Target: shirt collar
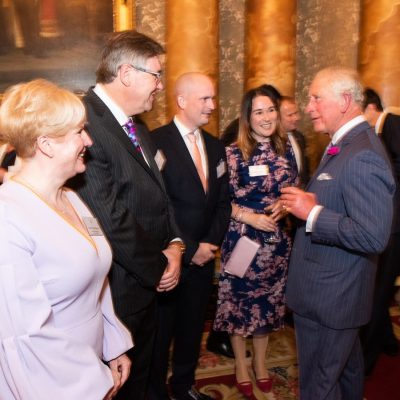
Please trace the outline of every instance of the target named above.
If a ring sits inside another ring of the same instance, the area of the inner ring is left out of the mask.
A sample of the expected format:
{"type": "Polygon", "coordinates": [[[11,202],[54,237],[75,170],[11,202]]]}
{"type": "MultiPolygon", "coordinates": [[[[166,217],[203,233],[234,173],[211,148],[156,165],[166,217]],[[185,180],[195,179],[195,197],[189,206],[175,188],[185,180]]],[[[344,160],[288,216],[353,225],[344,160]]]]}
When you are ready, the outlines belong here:
{"type": "Polygon", "coordinates": [[[105,90],[103,85],[98,83],[93,90],[96,94],[104,103],[109,109],[110,111],[117,120],[120,125],[123,126],[127,121],[129,117],[128,117],[117,103],[109,96],[105,90]]]}
{"type": "Polygon", "coordinates": [[[375,126],[375,130],[376,134],[382,133],[381,132],[381,128],[380,130],[381,126],[382,120],[384,116],[385,113],[383,112],[381,112],[376,122],[375,126]]]}
{"type": "Polygon", "coordinates": [[[178,130],[183,138],[189,133],[193,132],[197,139],[199,130],[197,127],[194,131],[188,128],[180,121],[176,115],[175,115],[173,119],[174,122],[178,130]]]}
{"type": "Polygon", "coordinates": [[[348,132],[353,128],[361,123],[365,121],[365,117],[363,115],[359,115],[346,123],[337,130],[333,136],[331,140],[332,145],[336,145],[345,135],[348,132]]]}

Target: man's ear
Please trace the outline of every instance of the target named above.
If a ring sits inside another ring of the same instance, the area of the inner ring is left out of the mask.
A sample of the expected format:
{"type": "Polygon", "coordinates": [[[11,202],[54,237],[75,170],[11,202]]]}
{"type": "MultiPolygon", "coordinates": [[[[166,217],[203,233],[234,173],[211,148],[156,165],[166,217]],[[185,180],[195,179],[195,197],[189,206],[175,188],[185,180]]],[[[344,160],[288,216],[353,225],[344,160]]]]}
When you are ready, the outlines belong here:
{"type": "Polygon", "coordinates": [[[54,158],[54,150],[52,146],[52,143],[49,137],[45,136],[39,136],[36,141],[36,147],[38,151],[47,156],[50,158],[54,158]]]}
{"type": "Polygon", "coordinates": [[[130,65],[126,64],[122,64],[118,70],[118,77],[123,85],[128,87],[131,86],[132,82],[132,77],[130,73],[130,71],[132,68],[130,65]]]}
{"type": "Polygon", "coordinates": [[[349,93],[343,93],[340,105],[340,109],[342,113],[346,113],[350,106],[352,102],[352,95],[349,93]]]}
{"type": "Polygon", "coordinates": [[[186,105],[186,101],[184,96],[182,95],[178,95],[177,98],[177,102],[178,106],[180,109],[184,109],[186,105]]]}

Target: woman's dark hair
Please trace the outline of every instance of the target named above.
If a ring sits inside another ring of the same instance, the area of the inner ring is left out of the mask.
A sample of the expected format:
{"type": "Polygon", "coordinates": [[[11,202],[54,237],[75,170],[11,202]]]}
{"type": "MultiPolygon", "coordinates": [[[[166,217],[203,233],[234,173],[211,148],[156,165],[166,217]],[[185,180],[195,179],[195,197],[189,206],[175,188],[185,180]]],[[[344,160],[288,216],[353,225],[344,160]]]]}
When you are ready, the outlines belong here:
{"type": "Polygon", "coordinates": [[[238,146],[242,152],[244,160],[248,160],[253,152],[258,142],[253,137],[251,133],[250,120],[252,109],[252,105],[254,98],[261,96],[268,97],[271,101],[276,109],[278,116],[276,131],[274,133],[271,137],[272,144],[277,154],[281,155],[285,154],[287,138],[280,121],[280,111],[279,113],[281,95],[277,89],[271,85],[265,84],[250,90],[243,96],[241,107],[241,114],[239,120],[239,130],[237,142],[238,146]]]}

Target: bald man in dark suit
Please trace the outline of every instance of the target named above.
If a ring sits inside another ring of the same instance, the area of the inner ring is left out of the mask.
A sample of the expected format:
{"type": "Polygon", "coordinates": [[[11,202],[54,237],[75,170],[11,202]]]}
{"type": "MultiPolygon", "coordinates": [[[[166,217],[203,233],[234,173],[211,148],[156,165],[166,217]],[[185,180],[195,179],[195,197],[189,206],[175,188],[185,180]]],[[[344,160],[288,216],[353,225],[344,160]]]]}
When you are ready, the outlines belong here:
{"type": "Polygon", "coordinates": [[[211,114],[215,108],[214,101],[215,92],[214,85],[210,78],[200,73],[186,73],[178,78],[175,85],[176,115],[170,123],[155,130],[152,135],[155,144],[165,157],[165,163],[162,172],[168,194],[172,203],[176,220],[187,248],[184,256],[181,280],[177,288],[170,292],[158,294],[159,305],[158,330],[153,360],[149,400],[163,400],[168,398],[166,384],[170,344],[174,342],[171,364],[172,373],[170,384],[174,400],[205,400],[211,398],[195,389],[195,371],[198,359],[207,306],[211,291],[215,265],[215,253],[221,243],[227,228],[231,212],[225,151],[221,142],[200,127],[208,123],[211,114]]]}

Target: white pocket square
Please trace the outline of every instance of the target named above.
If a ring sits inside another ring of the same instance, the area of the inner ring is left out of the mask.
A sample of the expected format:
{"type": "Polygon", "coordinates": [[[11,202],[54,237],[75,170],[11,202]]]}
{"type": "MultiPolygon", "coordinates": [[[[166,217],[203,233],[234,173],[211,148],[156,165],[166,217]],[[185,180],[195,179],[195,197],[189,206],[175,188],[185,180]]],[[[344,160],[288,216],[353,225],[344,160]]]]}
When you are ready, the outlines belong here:
{"type": "Polygon", "coordinates": [[[331,180],[334,178],[328,173],[321,173],[317,178],[317,180],[321,181],[324,180],[331,180]]]}

